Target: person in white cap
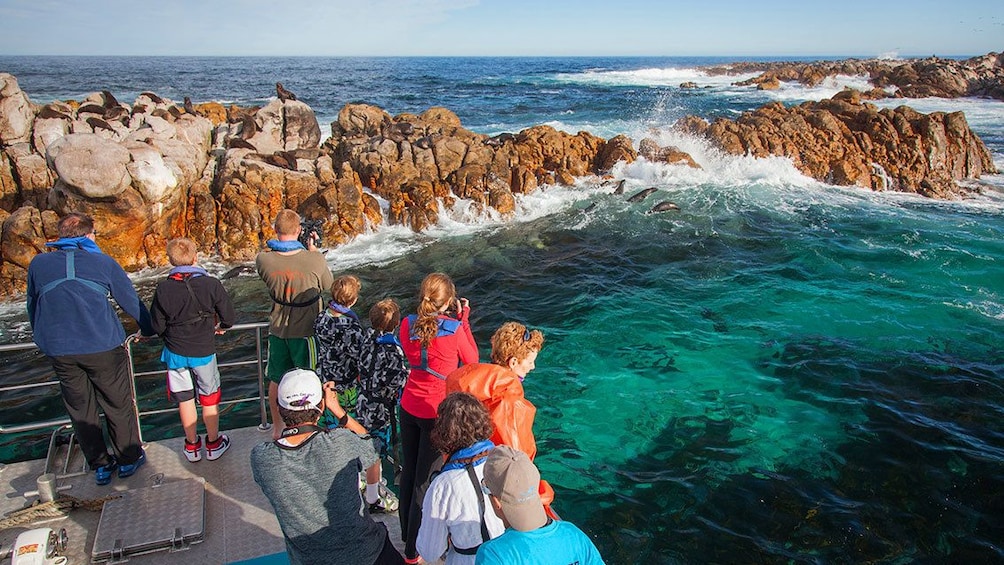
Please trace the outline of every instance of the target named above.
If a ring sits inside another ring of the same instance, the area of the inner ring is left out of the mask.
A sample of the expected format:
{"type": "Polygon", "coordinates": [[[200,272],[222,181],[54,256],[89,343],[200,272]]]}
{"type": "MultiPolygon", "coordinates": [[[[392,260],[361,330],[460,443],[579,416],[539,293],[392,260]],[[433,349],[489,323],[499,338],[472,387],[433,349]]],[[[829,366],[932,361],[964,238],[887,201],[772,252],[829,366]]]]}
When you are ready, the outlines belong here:
{"type": "Polygon", "coordinates": [[[403,564],[404,560],[390,541],[385,525],[373,521],[359,487],[359,472],[380,467],[378,439],[360,436],[367,431],[339,405],[333,382],[322,385],[316,373],[305,369],[293,369],[284,374],[277,388],[277,406],[285,428],[279,440],[262,443],[253,448],[250,459],[254,479],[272,505],[285,538],[289,562],[294,565],[318,563],[351,565],[370,564],[378,565],[403,564]],[[327,430],[316,425],[326,407],[339,419],[339,428],[327,430]]]}
{"type": "Polygon", "coordinates": [[[597,549],[588,536],[572,523],[561,520],[553,520],[547,516],[539,494],[540,475],[538,470],[525,453],[505,445],[499,445],[490,452],[484,469],[483,488],[489,496],[494,511],[501,518],[507,529],[501,536],[484,542],[477,551],[475,565],[503,564],[508,565],[528,564],[549,565],[602,565],[603,561],[597,549]]]}

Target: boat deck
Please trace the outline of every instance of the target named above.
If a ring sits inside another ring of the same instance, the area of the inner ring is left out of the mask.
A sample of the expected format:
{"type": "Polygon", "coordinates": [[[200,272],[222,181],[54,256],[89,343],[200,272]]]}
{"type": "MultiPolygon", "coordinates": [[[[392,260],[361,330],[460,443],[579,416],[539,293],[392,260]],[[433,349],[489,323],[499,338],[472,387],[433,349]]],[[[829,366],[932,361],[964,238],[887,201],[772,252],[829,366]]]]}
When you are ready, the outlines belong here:
{"type": "MultiPolygon", "coordinates": [[[[78,449],[69,462],[69,473],[58,480],[59,495],[91,500],[126,493],[153,492],[147,487],[166,486],[181,481],[204,481],[204,526],[202,540],[179,550],[163,549],[140,555],[111,556],[110,562],[127,560],[137,565],[169,563],[225,564],[252,560],[256,563],[287,563],[282,533],[268,501],[252,478],[249,462],[250,451],[255,444],[271,439],[270,432],[252,427],[226,431],[232,442],[229,450],[219,460],[189,463],[181,453],[183,437],[146,443],[147,464],[126,480],[114,477],[110,485],[96,486],[92,472],[81,472],[83,465],[78,449]]],[[[44,518],[25,525],[0,531],[0,553],[8,552],[18,535],[25,530],[38,527],[65,528],[68,538],[65,554],[70,564],[109,562],[103,557],[98,561],[91,560],[102,512],[77,508],[60,518],[44,518]]],[[[4,515],[22,509],[39,498],[23,494],[38,490],[36,479],[45,472],[46,460],[35,460],[4,465],[0,479],[4,489],[0,510],[4,515]]],[[[165,530],[168,538],[179,530],[175,525],[185,521],[183,503],[166,503],[164,510],[149,509],[137,513],[135,520],[123,529],[133,533],[151,528],[165,530]]],[[[387,526],[392,541],[402,550],[398,514],[372,516],[387,526]]]]}

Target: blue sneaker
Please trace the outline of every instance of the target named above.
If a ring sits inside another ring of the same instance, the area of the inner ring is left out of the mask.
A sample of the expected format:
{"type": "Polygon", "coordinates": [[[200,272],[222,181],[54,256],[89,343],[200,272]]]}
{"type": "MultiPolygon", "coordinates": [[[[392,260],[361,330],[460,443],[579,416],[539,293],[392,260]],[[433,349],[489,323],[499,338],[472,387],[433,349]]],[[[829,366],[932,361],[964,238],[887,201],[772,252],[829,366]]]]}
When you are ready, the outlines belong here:
{"type": "Polygon", "coordinates": [[[126,478],[133,475],[146,461],[145,452],[141,452],[140,456],[133,464],[124,464],[119,466],[118,473],[118,478],[126,478]]]}
{"type": "Polygon", "coordinates": [[[110,463],[95,469],[95,480],[97,485],[101,486],[109,484],[112,478],[112,474],[118,466],[118,464],[115,458],[111,456],[110,463]]]}

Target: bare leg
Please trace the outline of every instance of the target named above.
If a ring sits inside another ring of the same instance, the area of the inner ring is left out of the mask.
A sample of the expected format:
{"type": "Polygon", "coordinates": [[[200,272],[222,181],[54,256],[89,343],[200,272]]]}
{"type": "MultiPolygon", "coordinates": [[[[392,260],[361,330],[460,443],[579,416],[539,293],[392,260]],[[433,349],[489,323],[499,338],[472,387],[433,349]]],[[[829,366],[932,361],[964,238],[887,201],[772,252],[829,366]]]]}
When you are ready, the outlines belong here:
{"type": "Polygon", "coordinates": [[[276,382],[269,380],[269,388],[268,397],[273,427],[272,435],[274,440],[278,440],[281,436],[281,434],[284,429],[284,424],[278,411],[277,397],[278,393],[278,385],[276,382]]]}
{"type": "Polygon", "coordinates": [[[382,461],[378,459],[378,461],[371,466],[366,470],[366,483],[370,485],[380,483],[382,476],[382,461]]]}
{"type": "Polygon", "coordinates": [[[194,444],[198,439],[197,430],[197,410],[195,400],[191,399],[186,401],[180,402],[178,406],[180,420],[183,427],[187,442],[194,444]]]}
{"type": "Polygon", "coordinates": [[[214,405],[210,406],[203,406],[202,411],[203,422],[204,422],[206,429],[206,436],[207,442],[215,442],[219,437],[219,414],[218,405],[214,405]]]}

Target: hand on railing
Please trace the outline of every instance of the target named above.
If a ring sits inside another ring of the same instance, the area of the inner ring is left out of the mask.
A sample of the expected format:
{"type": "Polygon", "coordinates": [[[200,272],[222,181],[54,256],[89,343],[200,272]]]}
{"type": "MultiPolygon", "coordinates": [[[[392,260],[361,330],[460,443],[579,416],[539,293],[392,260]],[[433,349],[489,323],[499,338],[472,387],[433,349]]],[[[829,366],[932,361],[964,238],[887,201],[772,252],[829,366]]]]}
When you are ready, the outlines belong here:
{"type": "Polygon", "coordinates": [[[149,341],[153,338],[158,336],[153,335],[147,336],[143,335],[141,331],[138,331],[130,336],[129,335],[128,341],[139,343],[144,343],[149,341]]]}

